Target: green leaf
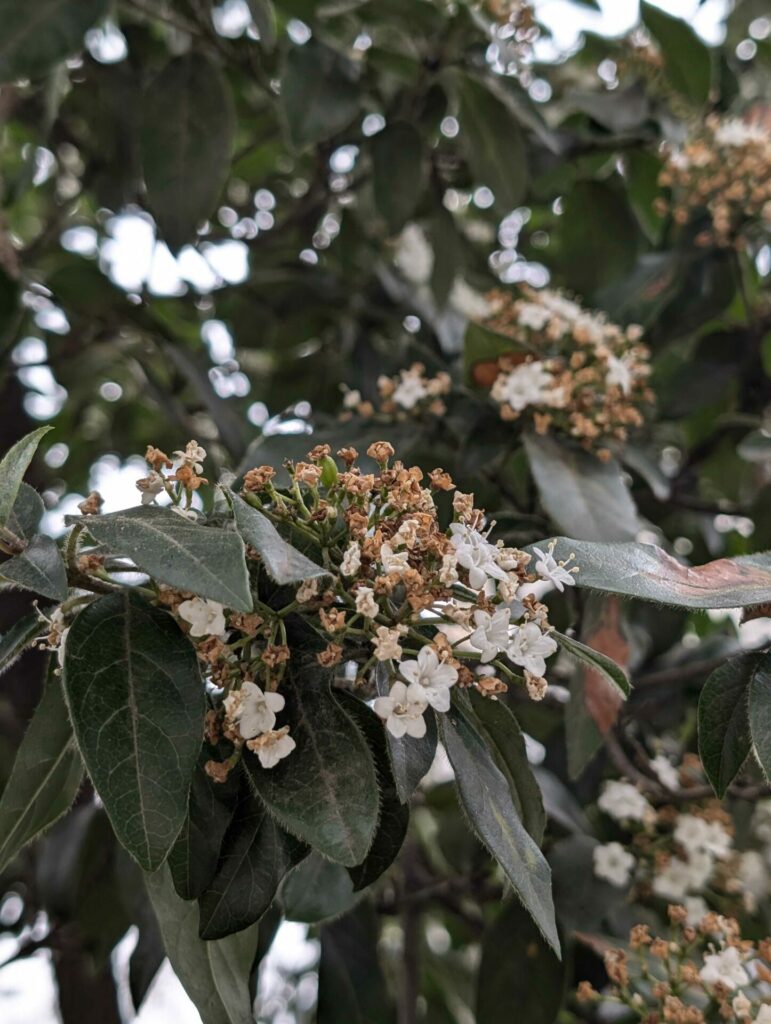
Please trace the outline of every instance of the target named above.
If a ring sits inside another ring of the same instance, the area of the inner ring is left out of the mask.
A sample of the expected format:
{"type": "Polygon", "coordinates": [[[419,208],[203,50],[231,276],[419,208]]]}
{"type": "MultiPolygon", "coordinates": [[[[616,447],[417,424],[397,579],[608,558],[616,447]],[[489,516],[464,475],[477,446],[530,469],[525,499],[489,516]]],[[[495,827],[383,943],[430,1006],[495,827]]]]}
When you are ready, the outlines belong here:
{"type": "Polygon", "coordinates": [[[7,523],[8,528],[18,537],[30,541],[37,534],[39,525],[45,510],[42,499],[35,489],[22,481],[7,523]]]}
{"type": "Polygon", "coordinates": [[[348,126],[360,111],[360,93],[357,81],[358,73],[353,63],[331,48],[312,38],[306,45],[292,47],[286,57],[281,83],[281,101],[292,146],[299,150],[327,139],[348,126]]]}
{"type": "Polygon", "coordinates": [[[195,237],[197,226],[211,215],[218,201],[228,175],[235,126],[233,104],[228,83],[218,68],[199,52],[192,51],[172,60],[150,85],[144,100],[141,136],[141,157],[149,206],[157,222],[162,236],[174,253],[195,237]]]}
{"type": "Polygon", "coordinates": [[[231,496],[237,529],[245,542],[253,546],[259,553],[270,576],[279,584],[299,583],[307,579],[329,575],[328,571],[319,566],[283,539],[279,532],[266,516],[235,494],[231,496]]]}
{"type": "Polygon", "coordinates": [[[336,697],[354,720],[363,734],[373,754],[380,800],[380,811],[377,830],[367,856],[361,864],[349,870],[356,891],[363,889],[378,879],[390,866],[398,855],[405,839],[409,822],[409,806],[402,802],[393,776],[386,737],[387,731],[378,717],[363,701],[346,691],[336,692],[336,697]]]}
{"type": "Polygon", "coordinates": [[[749,680],[748,696],[749,700],[749,721],[753,750],[766,778],[771,778],[771,652],[767,651],[758,655],[749,680]]]}
{"type": "Polygon", "coordinates": [[[68,594],[68,584],[65,566],[57,545],[53,539],[44,535],[38,535],[28,545],[22,553],[13,557],[0,565],[0,576],[23,589],[31,591],[58,602],[65,600],[68,594]]]}
{"type": "Polygon", "coordinates": [[[521,204],[526,195],[528,178],[526,150],[524,136],[518,122],[508,108],[479,81],[468,76],[460,76],[457,80],[460,108],[461,140],[476,183],[488,186],[494,194],[496,206],[501,212],[509,212],[521,204]]]}
{"type": "Polygon", "coordinates": [[[440,716],[441,738],[454,771],[461,802],[473,829],[501,866],[520,901],[537,925],[542,935],[558,955],[560,950],[551,891],[551,873],[543,855],[520,821],[506,779],[465,712],[457,704],[445,715],[440,716]]]}
{"type": "Polygon", "coordinates": [[[552,1024],[556,1021],[562,1002],[566,978],[565,967],[546,944],[520,905],[511,901],[504,906],[484,936],[481,961],[477,977],[476,1024],[511,1024],[513,1006],[519,1019],[530,1024],[552,1024]]]}
{"type": "Polygon", "coordinates": [[[280,883],[291,867],[307,854],[307,848],[279,827],[251,792],[246,792],[238,807],[223,842],[216,874],[200,898],[200,936],[204,939],[218,939],[242,930],[257,922],[268,909],[280,883]]]}
{"type": "MultiPolygon", "coordinates": [[[[701,566],[691,567],[684,565],[657,546],[633,543],[592,543],[565,537],[555,538],[554,558],[565,561],[573,552],[579,571],[575,578],[579,586],[609,593],[614,593],[676,607],[699,609],[744,607],[771,602],[771,553],[720,559],[701,566]]],[[[541,542],[540,547],[551,542],[541,542]]]]}
{"type": "Polygon", "coordinates": [[[332,860],[351,867],[361,863],[369,850],[377,825],[379,798],[372,756],[357,726],[330,695],[329,674],[318,665],[310,664],[300,671],[296,669],[287,676],[282,684],[291,734],[297,745],[295,750],[272,769],[263,769],[254,755],[245,754],[244,762],[259,797],[282,826],[332,860]]]}
{"type": "Polygon", "coordinates": [[[378,924],[373,907],[368,901],[362,901],[350,913],[336,921],[325,925],[320,930],[321,954],[319,963],[317,1024],[394,1024],[394,1013],[378,957],[378,924]]]}
{"type": "Polygon", "coordinates": [[[245,969],[249,956],[249,944],[253,941],[256,955],[258,937],[256,927],[231,938],[207,943],[198,936],[198,907],[196,903],[181,900],[174,891],[168,866],[164,865],[158,871],[145,876],[145,882],[172,968],[201,1016],[203,1024],[253,1024],[248,986],[251,964],[245,969]],[[237,977],[229,976],[228,962],[239,969],[237,977]],[[225,998],[219,993],[222,988],[225,998]]]}
{"type": "Polygon", "coordinates": [[[636,508],[622,477],[620,468],[614,460],[603,462],[594,455],[550,437],[529,432],[524,435],[524,444],[533,475],[545,510],[559,528],[579,539],[613,541],[629,540],[635,537],[640,527],[636,508]]]}
{"type": "Polygon", "coordinates": [[[327,860],[317,852],[313,852],[288,874],[281,889],[280,899],[285,917],[289,920],[306,923],[316,923],[331,917],[338,917],[349,910],[357,900],[352,879],[348,870],[341,865],[327,860]]]}
{"type": "MultiPolygon", "coordinates": [[[[100,516],[90,516],[85,524],[92,537],[114,554],[129,556],[139,568],[161,582],[219,602],[237,610],[251,611],[252,603],[243,542],[234,531],[199,525],[168,509],[146,506],[100,516]]],[[[67,519],[68,525],[84,522],[79,517],[67,519]]]]}
{"type": "Polygon", "coordinates": [[[559,229],[559,250],[555,257],[567,285],[587,298],[634,268],[639,250],[644,241],[639,225],[630,204],[625,184],[617,177],[604,181],[578,181],[564,194],[559,229]]]}
{"type": "Polygon", "coordinates": [[[176,891],[184,900],[197,899],[206,890],[216,873],[223,839],[233,816],[238,799],[239,778],[233,772],[225,783],[214,782],[206,773],[203,766],[208,757],[205,749],[193,773],[185,822],[169,855],[168,861],[176,891]]]}
{"type": "Polygon", "coordinates": [[[31,646],[33,641],[43,633],[44,628],[37,614],[31,613],[15,622],[5,633],[0,636],[0,674],[9,669],[27,648],[31,646]]]}
{"type": "Polygon", "coordinates": [[[372,144],[373,184],[376,207],[385,220],[391,233],[397,233],[412,216],[420,200],[424,186],[424,158],[422,138],[414,126],[405,122],[393,121],[373,137],[372,144]]]}
{"type": "Polygon", "coordinates": [[[127,591],[100,598],[85,608],[71,625],[65,647],[64,670],[65,691],[80,751],[120,842],[145,870],[153,871],[165,860],[185,820],[191,777],[201,748],[204,710],[204,690],[194,649],[169,614],[153,606],[134,593],[127,591]]]}
{"type": "Polygon", "coordinates": [[[477,727],[488,748],[493,751],[498,767],[508,782],[511,795],[519,817],[534,841],[540,845],[543,839],[546,823],[546,816],[541,792],[527,758],[524,736],[517,720],[509,708],[502,701],[494,701],[483,697],[475,691],[471,691],[471,702],[477,722],[477,727]]]}
{"type": "Polygon", "coordinates": [[[710,50],[685,21],[670,15],[644,1],[641,5],[641,17],[644,25],[660,45],[665,64],[665,74],[675,89],[694,103],[702,106],[709,97],[712,79],[712,63],[710,50]]]}
{"type": "Polygon", "coordinates": [[[587,665],[594,671],[600,673],[626,700],[631,692],[631,685],[624,669],[606,655],[582,643],[576,639],[555,631],[552,635],[559,643],[561,648],[574,658],[587,665]]]}
{"type": "Polygon", "coordinates": [[[47,828],[70,808],[79,788],[83,773],[82,764],[76,748],[72,729],[65,705],[60,681],[51,672],[40,702],[27,729],[16,756],[11,774],[0,800],[0,873],[24,846],[47,828]]]}
{"type": "Polygon", "coordinates": [[[740,656],[731,660],[713,672],[707,679],[700,694],[698,708],[698,736],[699,754],[706,774],[717,795],[722,798],[749,755],[752,743],[749,715],[749,693],[753,677],[760,671],[762,679],[762,655],[753,654],[740,656]]]}
{"type": "Polygon", "coordinates": [[[275,47],[277,34],[275,9],[271,0],[247,0],[250,13],[259,33],[261,47],[267,52],[271,52],[275,47]]]}
{"type": "Polygon", "coordinates": [[[2,30],[0,41],[0,83],[22,78],[35,78],[42,75],[57,62],[71,55],[81,47],[86,31],[108,11],[108,0],[38,0],[33,4],[20,3],[15,0],[0,0],[0,23],[2,30]]]}
{"type": "MultiPolygon", "coordinates": [[[[0,527],[7,525],[19,493],[24,475],[36,451],[42,437],[52,429],[49,425],[31,432],[12,446],[0,462],[0,527]]],[[[0,10],[0,23],[3,27],[3,35],[0,39],[0,48],[3,44],[2,39],[7,39],[7,25],[0,10]]]]}
{"type": "MultiPolygon", "coordinates": [[[[393,777],[398,797],[402,803],[407,803],[422,779],[431,767],[436,754],[437,742],[437,729],[435,717],[429,708],[425,715],[427,728],[425,736],[419,739],[408,737],[397,738],[386,730],[386,739],[393,777]]],[[[377,684],[379,696],[386,696],[389,689],[389,682],[385,673],[378,675],[377,684]]]]}
{"type": "Polygon", "coordinates": [[[510,337],[500,334],[486,326],[469,320],[464,337],[464,365],[466,381],[471,385],[489,389],[499,372],[498,360],[501,356],[518,352],[531,353],[530,347],[510,337]],[[490,369],[492,363],[492,374],[490,369]]]}

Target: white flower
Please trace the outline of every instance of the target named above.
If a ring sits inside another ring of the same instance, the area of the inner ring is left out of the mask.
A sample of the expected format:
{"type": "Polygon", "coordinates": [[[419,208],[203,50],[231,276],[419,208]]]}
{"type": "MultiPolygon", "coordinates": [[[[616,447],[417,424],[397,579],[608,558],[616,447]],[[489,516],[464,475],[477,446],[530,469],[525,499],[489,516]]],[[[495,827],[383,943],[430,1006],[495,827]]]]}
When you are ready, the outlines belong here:
{"type": "Polygon", "coordinates": [[[380,552],[380,559],[384,572],[387,574],[395,573],[401,575],[405,573],[409,568],[409,552],[395,552],[390,544],[386,542],[381,545],[380,552]]]}
{"type": "Polygon", "coordinates": [[[738,118],[726,119],[715,131],[714,138],[718,144],[731,147],[742,147],[750,143],[764,143],[768,140],[768,136],[761,125],[748,123],[738,118]]]}
{"type": "Polygon", "coordinates": [[[345,390],[342,403],[344,409],[349,410],[356,410],[362,402],[362,395],[360,391],[356,389],[345,390]]]}
{"type": "Polygon", "coordinates": [[[299,604],[304,604],[309,602],[318,596],[319,588],[319,579],[315,577],[304,581],[296,591],[296,599],[299,604]]]}
{"type": "Polygon", "coordinates": [[[484,295],[474,290],[463,278],[455,277],[448,299],[449,305],[458,313],[470,320],[484,320],[491,316],[493,310],[493,306],[484,295]]]}
{"type": "Polygon", "coordinates": [[[417,540],[420,525],[418,521],[414,519],[408,519],[401,523],[393,538],[393,545],[398,546],[403,545],[410,550],[413,548],[417,540]]]}
{"type": "Polygon", "coordinates": [[[415,223],[406,226],[397,239],[397,245],[395,257],[395,263],[406,279],[415,284],[427,284],[432,274],[434,259],[434,254],[423,230],[415,223]]]}
{"type": "Polygon", "coordinates": [[[624,886],[628,884],[635,864],[635,858],[619,842],[613,842],[596,846],[593,851],[593,863],[595,876],[606,881],[615,886],[624,886]]]}
{"type": "Polygon", "coordinates": [[[661,783],[670,790],[675,791],[680,788],[679,775],[676,767],[672,765],[666,756],[662,755],[658,755],[651,760],[650,765],[651,768],[661,783]]]}
{"type": "Polygon", "coordinates": [[[767,1004],[763,1004],[760,1008],[757,1016],[755,1017],[754,1024],[771,1024],[771,1005],[767,1004]]]}
{"type": "Polygon", "coordinates": [[[360,587],[356,590],[355,601],[356,611],[367,618],[374,619],[379,612],[379,607],[377,602],[374,597],[374,590],[369,587],[360,587]]]}
{"type": "Polygon", "coordinates": [[[731,946],[717,953],[704,955],[704,965],[699,972],[699,976],[704,983],[713,985],[719,983],[723,984],[730,991],[748,984],[750,979],[746,971],[742,965],[740,951],[735,947],[731,946]]]}
{"type": "Polygon", "coordinates": [[[551,318],[551,312],[540,304],[532,302],[522,301],[517,303],[516,309],[517,317],[517,322],[522,326],[531,330],[538,331],[542,330],[547,324],[551,318]]]}
{"type": "Polygon", "coordinates": [[[576,585],[575,574],[565,568],[565,563],[558,563],[553,556],[553,548],[545,552],[540,548],[534,545],[533,550],[536,556],[535,569],[541,579],[552,583],[560,592],[564,592],[564,585],[571,586],[576,585]]]}
{"type": "Polygon", "coordinates": [[[536,623],[529,622],[513,629],[507,651],[508,656],[514,664],[521,666],[535,676],[543,677],[546,667],[545,659],[554,653],[557,649],[557,642],[550,636],[544,634],[536,623]]]}
{"type": "Polygon", "coordinates": [[[695,851],[685,860],[673,857],[659,874],[654,878],[653,891],[658,895],[664,898],[677,901],[682,900],[686,893],[701,891],[707,883],[712,873],[714,864],[710,855],[700,851],[695,851]]]}
{"type": "Polygon", "coordinates": [[[407,631],[407,627],[402,624],[393,628],[381,626],[376,629],[376,637],[372,640],[375,650],[375,656],[377,660],[382,661],[401,658],[403,650],[400,644],[400,639],[407,631]]]}
{"type": "Polygon", "coordinates": [[[137,480],[136,485],[137,489],[141,492],[141,505],[147,505],[153,503],[157,495],[164,491],[164,479],[161,474],[153,470],[145,477],[137,480]]]}
{"type": "Polygon", "coordinates": [[[509,629],[511,612],[509,608],[502,608],[495,611],[492,615],[480,609],[474,610],[474,620],[476,628],[469,638],[469,642],[478,650],[482,652],[480,660],[483,664],[492,661],[497,654],[506,650],[509,640],[509,629]]]}
{"type": "Polygon", "coordinates": [[[584,313],[581,306],[558,292],[550,289],[542,289],[536,293],[537,300],[552,312],[561,317],[566,321],[573,322],[584,313]]]}
{"type": "Polygon", "coordinates": [[[767,798],[758,802],[753,815],[752,824],[753,830],[758,839],[767,844],[771,844],[771,799],[767,798]]]}
{"type": "Polygon", "coordinates": [[[205,449],[194,439],[188,442],[184,451],[178,450],[173,452],[174,457],[192,468],[195,473],[199,474],[203,472],[203,463],[207,454],[205,449]]]}
{"type": "Polygon", "coordinates": [[[507,573],[497,564],[498,549],[492,544],[478,531],[463,523],[454,523],[450,526],[451,542],[455,548],[457,564],[468,570],[470,587],[479,590],[485,587],[490,579],[508,580],[507,573]]]}
{"type": "Polygon", "coordinates": [[[289,728],[285,726],[281,729],[264,734],[251,742],[250,748],[256,752],[263,768],[268,769],[275,767],[279,761],[288,756],[296,747],[296,743],[289,733],[289,728]]]}
{"type": "Polygon", "coordinates": [[[427,645],[418,652],[417,660],[411,660],[400,663],[399,672],[410,684],[409,691],[410,698],[429,703],[436,711],[447,712],[450,706],[450,688],[457,682],[458,672],[454,667],[440,661],[435,650],[427,645]]]}
{"type": "Polygon", "coordinates": [[[374,699],[374,710],[378,716],[385,720],[387,729],[396,739],[406,735],[419,739],[426,734],[426,724],[423,714],[427,707],[427,701],[419,699],[413,687],[408,688],[404,683],[396,681],[392,686],[388,696],[374,699]]]}
{"type": "Polygon", "coordinates": [[[246,739],[251,739],[260,734],[272,730],[276,721],[276,713],[282,710],[285,704],[285,699],[281,694],[273,692],[263,692],[259,686],[252,682],[245,681],[240,689],[241,699],[236,715],[241,736],[246,739]]]}
{"type": "Polygon", "coordinates": [[[524,363],[508,373],[499,375],[490,391],[493,399],[519,412],[530,406],[547,404],[554,380],[541,361],[536,360],[528,363],[524,363]]]}
{"type": "Polygon", "coordinates": [[[227,630],[224,614],[224,609],[222,604],[209,599],[195,597],[182,602],[178,607],[178,614],[191,625],[190,635],[194,637],[209,636],[223,636],[227,630]]]}
{"type": "Polygon", "coordinates": [[[737,875],[742,884],[742,890],[748,909],[752,910],[757,907],[757,902],[765,898],[769,893],[769,881],[767,867],[762,854],[757,851],[751,850],[744,852],[740,855],[737,875]]]}
{"type": "Polygon", "coordinates": [[[708,822],[703,819],[692,815],[684,814],[679,816],[674,832],[674,839],[691,855],[694,851],[705,852],[716,858],[723,859],[730,855],[732,848],[732,838],[718,821],[708,822]]]}
{"type": "Polygon", "coordinates": [[[740,993],[732,1000],[731,1007],[736,1015],[742,1018],[746,1018],[750,1013],[752,1006],[751,1002],[744,993],[740,993]]]}
{"type": "Polygon", "coordinates": [[[649,802],[634,786],[627,782],[612,780],[605,783],[603,791],[598,800],[598,806],[604,813],[618,821],[635,821],[644,822],[650,818],[653,810],[649,802]]]}
{"type": "Polygon", "coordinates": [[[391,397],[394,402],[405,410],[412,410],[417,404],[428,396],[428,392],[422,379],[418,374],[402,371],[400,380],[391,397]]]}
{"type": "Polygon", "coordinates": [[[701,896],[687,896],[681,901],[687,912],[687,916],[686,923],[691,926],[696,927],[709,911],[706,901],[701,896]]]}
{"type": "Polygon", "coordinates": [[[619,387],[624,395],[629,395],[631,391],[633,380],[633,375],[628,363],[624,360],[609,354],[607,361],[606,383],[610,386],[615,386],[619,387]]]}
{"type": "Polygon", "coordinates": [[[361,563],[361,550],[359,544],[355,541],[351,541],[344,553],[340,568],[341,573],[345,576],[354,576],[359,570],[361,563]]]}

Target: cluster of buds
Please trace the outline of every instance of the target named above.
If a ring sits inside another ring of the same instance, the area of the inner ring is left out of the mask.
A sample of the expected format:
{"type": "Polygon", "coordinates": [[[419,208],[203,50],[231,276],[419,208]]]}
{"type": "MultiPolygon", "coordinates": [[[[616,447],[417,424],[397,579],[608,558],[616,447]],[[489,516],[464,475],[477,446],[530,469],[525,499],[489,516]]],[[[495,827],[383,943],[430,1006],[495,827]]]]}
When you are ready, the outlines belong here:
{"type": "Polygon", "coordinates": [[[711,115],[692,137],[679,147],[672,147],[667,151],[665,164],[659,176],[659,184],[671,190],[671,199],[657,198],[656,209],[661,214],[671,213],[676,223],[683,225],[691,223],[701,214],[708,213],[712,225],[698,234],[695,239],[699,245],[744,248],[748,238],[758,226],[767,232],[771,226],[771,136],[767,118],[755,121],[711,115]]]}
{"type": "Polygon", "coordinates": [[[200,475],[203,471],[203,463],[207,454],[204,448],[195,440],[190,440],[184,450],[173,451],[173,459],[161,450],[152,446],[148,446],[145,455],[145,460],[150,468],[148,475],[138,480],[135,485],[141,494],[142,505],[154,504],[160,494],[167,494],[171,500],[171,507],[182,514],[194,515],[191,510],[193,495],[202,485],[208,483],[207,479],[200,475]]]}
{"type": "Polygon", "coordinates": [[[363,399],[359,390],[345,389],[341,419],[348,420],[355,414],[364,418],[374,417],[383,422],[403,421],[410,418],[431,417],[441,417],[447,412],[443,398],[451,391],[451,379],[448,373],[441,371],[434,376],[428,376],[424,364],[417,362],[392,377],[381,375],[377,382],[378,398],[376,403],[363,399]]]}
{"type": "Polygon", "coordinates": [[[582,982],[577,991],[578,1002],[623,1006],[632,1012],[633,1018],[647,1024],[708,1024],[720,1021],[733,1021],[739,1024],[771,1024],[771,1003],[768,998],[771,975],[771,938],[755,942],[742,938],[740,927],[735,919],[712,913],[705,914],[697,923],[689,923],[687,908],[674,904],[669,906],[670,934],[666,937],[653,936],[646,924],[635,925],[630,932],[628,949],[608,949],[603,956],[609,983],[605,992],[597,992],[589,982],[582,982]]]}
{"type": "Polygon", "coordinates": [[[648,384],[650,369],[648,349],[641,343],[642,329],[634,324],[624,329],[608,321],[601,313],[589,311],[559,291],[523,287],[519,295],[497,290],[487,296],[493,310],[484,325],[515,342],[517,347],[491,364],[481,364],[474,368],[475,383],[488,387],[504,421],[529,420],[540,435],[551,431],[567,434],[606,460],[610,456],[607,441],[626,442],[630,430],[643,423],[642,407],[654,399],[648,384]]]}

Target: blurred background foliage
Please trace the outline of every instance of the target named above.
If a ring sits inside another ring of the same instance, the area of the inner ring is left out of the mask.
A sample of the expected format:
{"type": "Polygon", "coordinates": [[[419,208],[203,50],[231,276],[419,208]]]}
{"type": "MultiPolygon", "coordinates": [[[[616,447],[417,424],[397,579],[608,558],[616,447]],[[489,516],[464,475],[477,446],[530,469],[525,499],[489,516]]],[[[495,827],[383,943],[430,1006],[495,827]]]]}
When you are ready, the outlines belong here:
{"type": "MultiPolygon", "coordinates": [[[[235,470],[307,451],[306,432],[359,446],[386,434],[402,456],[428,469],[441,464],[495,516],[500,535],[521,545],[557,532],[592,540],[630,537],[656,542],[694,564],[771,547],[771,324],[769,222],[754,225],[734,248],[697,243],[705,215],[682,225],[661,206],[662,142],[677,146],[711,114],[741,116],[770,128],[771,22],[763,0],[736,0],[726,17],[724,42],[711,48],[684,22],[645,2],[633,35],[613,40],[586,31],[573,53],[556,54],[545,29],[513,3],[428,0],[68,0],[0,1],[0,330],[3,450],[40,421],[54,425],[34,474],[50,508],[67,507],[150,443],[173,448],[196,436],[221,470],[235,470]],[[490,287],[548,284],[566,289],[622,325],[641,323],[652,354],[656,413],[608,465],[563,443],[521,446],[521,433],[470,386],[462,368],[477,341],[466,317],[490,287]],[[340,421],[344,385],[373,400],[379,378],[417,362],[454,378],[446,417],[340,421]],[[416,269],[413,240],[418,226],[425,265],[416,269]]],[[[467,832],[445,782],[424,793],[403,856],[377,892],[341,919],[320,926],[319,1002],[291,984],[274,1006],[277,1020],[388,1021],[395,991],[400,1024],[510,1020],[511,1006],[525,1006],[528,1023],[579,1019],[545,998],[599,969],[590,945],[574,944],[566,962],[510,971],[494,960],[496,948],[520,964],[536,942],[518,910],[499,911],[502,891],[484,851],[467,832]]],[[[593,830],[580,806],[592,804],[601,778],[670,730],[683,752],[694,746],[695,699],[708,672],[754,635],[731,620],[574,596],[553,603],[552,619],[623,662],[639,685],[623,716],[568,666],[556,683],[571,681],[574,699],[534,705],[511,697],[537,756],[562,927],[618,933],[637,915],[602,884],[575,892],[593,830]]],[[[82,792],[78,809],[4,877],[0,925],[18,938],[11,959],[50,949],[65,1023],[120,1019],[109,953],[132,924],[140,939],[131,958],[130,994],[138,1007],[164,954],[134,869],[120,857],[89,792],[82,792]]],[[[40,693],[41,658],[33,653],[6,675],[0,706],[0,780],[40,693]]],[[[324,864],[284,892],[284,916],[306,923],[337,916],[355,903],[343,881],[324,864]]],[[[15,619],[26,598],[4,593],[2,626],[15,619]]],[[[282,915],[259,925],[262,956],[282,915]]]]}

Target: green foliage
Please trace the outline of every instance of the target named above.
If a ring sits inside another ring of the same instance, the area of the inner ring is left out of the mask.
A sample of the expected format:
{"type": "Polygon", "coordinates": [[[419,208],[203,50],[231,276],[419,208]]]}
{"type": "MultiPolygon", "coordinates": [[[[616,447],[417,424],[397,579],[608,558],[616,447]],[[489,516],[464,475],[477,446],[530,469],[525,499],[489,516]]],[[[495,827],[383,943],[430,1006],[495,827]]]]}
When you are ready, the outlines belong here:
{"type": "Polygon", "coordinates": [[[326,575],[326,571],[312,561],[283,539],[278,531],[269,520],[255,508],[236,495],[232,495],[230,499],[233,505],[236,526],[245,543],[252,545],[259,553],[267,571],[277,584],[297,583],[310,579],[326,575]]]}
{"type": "Polygon", "coordinates": [[[109,0],[40,0],[33,9],[26,9],[11,0],[0,2],[0,21],[3,26],[3,41],[0,45],[0,81],[8,82],[18,78],[38,78],[64,58],[72,55],[81,47],[84,34],[92,25],[107,13],[109,0]]]}
{"type": "Polygon", "coordinates": [[[51,427],[41,427],[20,440],[5,454],[0,462],[0,527],[8,524],[23,482],[23,477],[42,439],[49,431],[51,427]]]}

